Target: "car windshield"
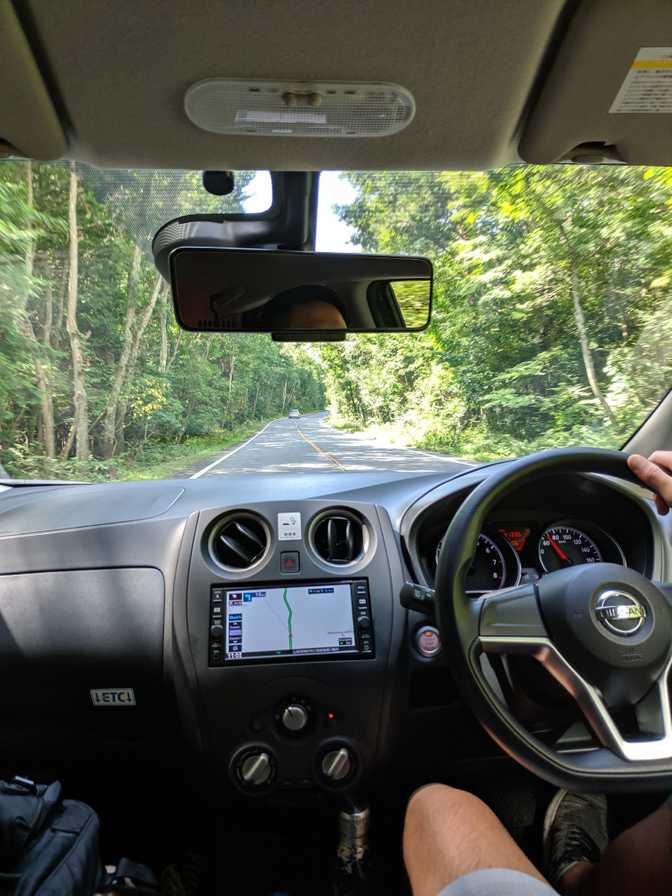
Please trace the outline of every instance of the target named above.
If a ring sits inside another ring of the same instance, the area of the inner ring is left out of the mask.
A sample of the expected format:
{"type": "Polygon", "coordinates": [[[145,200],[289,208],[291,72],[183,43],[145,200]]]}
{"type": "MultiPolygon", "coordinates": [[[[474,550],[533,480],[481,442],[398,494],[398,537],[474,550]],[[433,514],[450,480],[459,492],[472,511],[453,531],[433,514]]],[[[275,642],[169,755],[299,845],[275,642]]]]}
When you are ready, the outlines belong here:
{"type": "Polygon", "coordinates": [[[18,478],[95,480],[220,475],[239,472],[400,471],[453,471],[463,464],[514,456],[543,448],[578,444],[620,447],[666,394],[671,371],[672,312],[672,173],[668,168],[520,166],[485,172],[327,172],[320,179],[317,250],[410,254],[430,257],[435,271],[433,323],[422,334],[352,335],[342,343],[286,344],[273,342],[269,336],[183,332],[175,322],[169,288],[152,265],[151,238],[159,227],[174,216],[199,212],[261,213],[273,203],[268,172],[236,172],[234,192],[222,198],[204,192],[200,172],[97,169],[80,164],[7,161],[0,168],[0,475],[18,478]]]}

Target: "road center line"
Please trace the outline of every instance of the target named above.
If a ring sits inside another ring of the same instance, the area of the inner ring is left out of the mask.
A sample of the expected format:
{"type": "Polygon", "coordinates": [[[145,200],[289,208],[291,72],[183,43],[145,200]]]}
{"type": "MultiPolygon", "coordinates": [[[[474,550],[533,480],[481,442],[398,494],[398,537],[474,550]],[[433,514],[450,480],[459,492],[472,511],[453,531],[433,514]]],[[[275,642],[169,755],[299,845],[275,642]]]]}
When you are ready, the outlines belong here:
{"type": "Polygon", "coordinates": [[[344,466],[332,455],[326,452],[322,449],[305,434],[301,428],[297,425],[297,430],[306,443],[310,445],[316,452],[320,456],[325,458],[327,462],[331,463],[343,471],[347,471],[345,466],[344,466]]]}
{"type": "Polygon", "coordinates": [[[265,426],[240,445],[191,476],[190,479],[195,479],[199,478],[221,463],[229,458],[239,451],[247,446],[265,431],[271,423],[277,421],[269,421],[265,426]]]}

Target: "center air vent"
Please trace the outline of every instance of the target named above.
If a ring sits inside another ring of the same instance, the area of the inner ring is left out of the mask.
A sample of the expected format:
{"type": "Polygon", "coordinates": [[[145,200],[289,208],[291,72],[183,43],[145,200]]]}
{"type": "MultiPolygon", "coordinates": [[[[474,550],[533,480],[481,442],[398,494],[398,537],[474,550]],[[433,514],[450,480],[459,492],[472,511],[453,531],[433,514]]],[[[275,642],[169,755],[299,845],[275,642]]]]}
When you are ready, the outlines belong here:
{"type": "Polygon", "coordinates": [[[311,540],[314,551],[326,563],[337,565],[344,565],[356,562],[366,551],[368,540],[368,533],[362,520],[353,513],[346,511],[327,511],[316,519],[311,528],[311,540]]]}
{"type": "Polygon", "coordinates": [[[228,569],[246,570],[260,562],[267,552],[270,541],[269,529],[260,518],[252,514],[241,512],[227,516],[213,528],[208,543],[210,555],[217,564],[228,569]]]}

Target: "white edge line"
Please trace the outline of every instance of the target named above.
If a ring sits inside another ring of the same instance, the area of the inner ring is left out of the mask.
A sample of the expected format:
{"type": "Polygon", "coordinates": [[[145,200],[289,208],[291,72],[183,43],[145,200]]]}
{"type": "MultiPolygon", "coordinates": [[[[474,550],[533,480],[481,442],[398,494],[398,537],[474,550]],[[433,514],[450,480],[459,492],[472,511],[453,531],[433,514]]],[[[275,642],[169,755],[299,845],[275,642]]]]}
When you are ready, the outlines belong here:
{"type": "Polygon", "coordinates": [[[480,464],[476,462],[470,462],[454,456],[442,454],[439,452],[433,452],[415,448],[409,448],[408,450],[421,454],[424,456],[432,458],[438,458],[450,462],[459,463],[466,466],[474,468],[480,466],[480,464]]]}
{"type": "Polygon", "coordinates": [[[221,463],[229,458],[237,452],[248,445],[265,431],[270,424],[277,421],[269,421],[265,426],[243,443],[205,467],[188,478],[195,479],[199,478],[221,463]]]}

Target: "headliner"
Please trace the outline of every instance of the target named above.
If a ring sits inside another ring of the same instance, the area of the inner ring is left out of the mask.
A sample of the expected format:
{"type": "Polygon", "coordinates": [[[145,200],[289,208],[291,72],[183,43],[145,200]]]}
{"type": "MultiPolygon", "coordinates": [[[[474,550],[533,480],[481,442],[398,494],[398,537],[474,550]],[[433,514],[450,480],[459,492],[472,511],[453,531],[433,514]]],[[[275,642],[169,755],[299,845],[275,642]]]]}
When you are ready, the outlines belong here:
{"type": "Polygon", "coordinates": [[[552,161],[569,153],[577,142],[615,143],[624,161],[672,162],[666,115],[608,115],[608,108],[639,46],[657,46],[672,31],[670,4],[663,0],[585,0],[579,5],[556,0],[321,0],[141,0],[20,0],[14,5],[23,31],[13,26],[10,0],[0,0],[0,137],[22,154],[40,158],[70,157],[109,167],[230,168],[291,170],[354,169],[468,169],[492,167],[520,160],[552,161]],[[417,115],[407,130],[390,137],[358,140],[223,136],[202,132],[189,122],[183,108],[184,91],[197,80],[214,76],[302,80],[392,81],[410,89],[417,102],[417,115]]]}

